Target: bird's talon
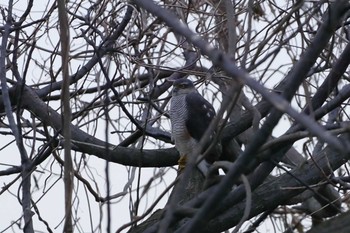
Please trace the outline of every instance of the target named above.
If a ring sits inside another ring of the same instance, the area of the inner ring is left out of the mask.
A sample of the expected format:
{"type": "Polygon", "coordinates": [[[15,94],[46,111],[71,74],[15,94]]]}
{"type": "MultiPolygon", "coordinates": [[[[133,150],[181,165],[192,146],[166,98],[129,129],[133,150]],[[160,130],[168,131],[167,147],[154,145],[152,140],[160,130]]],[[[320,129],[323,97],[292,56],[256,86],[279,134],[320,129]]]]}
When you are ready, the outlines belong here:
{"type": "Polygon", "coordinates": [[[179,172],[180,171],[184,170],[185,167],[187,162],[187,156],[185,155],[181,155],[178,161],[179,168],[179,172]]]}

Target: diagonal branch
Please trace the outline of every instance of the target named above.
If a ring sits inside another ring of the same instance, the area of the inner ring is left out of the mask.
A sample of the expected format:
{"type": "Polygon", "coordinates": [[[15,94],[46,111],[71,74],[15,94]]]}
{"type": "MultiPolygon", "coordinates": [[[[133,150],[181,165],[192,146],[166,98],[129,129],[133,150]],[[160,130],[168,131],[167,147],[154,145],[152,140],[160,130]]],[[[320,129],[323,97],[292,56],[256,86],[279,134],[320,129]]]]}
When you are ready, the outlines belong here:
{"type": "MultiPolygon", "coordinates": [[[[96,138],[80,129],[76,126],[72,124],[70,127],[73,146],[73,150],[93,155],[106,160],[124,165],[132,166],[153,167],[175,166],[179,157],[177,150],[175,148],[163,149],[158,149],[154,150],[150,149],[143,149],[142,151],[137,149],[121,147],[117,147],[111,144],[108,144],[110,150],[109,159],[105,155],[105,142],[96,138]]],[[[34,90],[28,87],[24,87],[22,104],[24,108],[31,112],[42,121],[43,124],[53,127],[57,131],[61,131],[62,128],[61,115],[41,100],[34,90]]],[[[14,91],[12,94],[15,95],[14,91]]]]}
{"type": "MultiPolygon", "coordinates": [[[[311,186],[320,182],[326,179],[325,175],[330,175],[335,170],[345,163],[349,159],[349,155],[337,152],[332,149],[332,147],[328,146],[317,155],[314,160],[311,159],[306,162],[300,167],[294,169],[289,173],[280,176],[258,187],[254,192],[252,198],[253,201],[250,216],[250,218],[263,212],[275,209],[279,205],[286,204],[291,198],[301,193],[305,190],[304,184],[311,186]],[[291,177],[297,177],[301,180],[294,179],[291,177]]],[[[236,205],[231,207],[230,210],[215,218],[208,224],[208,228],[202,232],[214,232],[223,231],[224,229],[228,229],[236,225],[239,221],[245,208],[244,203],[239,203],[236,205]]],[[[339,138],[345,143],[349,143],[350,138],[348,134],[344,134],[339,138]]],[[[225,198],[221,203],[226,203],[225,198]]]]}
{"type": "Polygon", "coordinates": [[[287,87],[283,94],[283,98],[275,93],[271,93],[263,86],[253,79],[245,72],[237,67],[231,61],[229,57],[211,46],[199,36],[191,31],[185,24],[180,21],[171,13],[150,1],[146,1],[134,0],[135,3],[161,19],[176,32],[184,36],[201,50],[202,54],[207,55],[214,64],[223,68],[227,73],[240,82],[247,85],[259,93],[271,103],[273,104],[275,108],[257,135],[253,138],[252,142],[245,151],[231,167],[228,173],[214,193],[192,220],[187,223],[188,227],[182,229],[182,232],[191,232],[200,228],[207,220],[211,218],[210,214],[217,204],[230,190],[234,182],[244,170],[245,166],[255,154],[259,148],[266,140],[279,120],[283,113],[287,113],[297,121],[322,140],[327,142],[339,151],[346,151],[344,145],[336,138],[322,128],[312,119],[304,114],[300,114],[290,107],[289,103],[298,87],[307,76],[309,70],[316,60],[319,54],[327,44],[329,39],[340,24],[343,14],[347,11],[349,4],[345,1],[338,1],[332,4],[318,32],[315,37],[313,42],[300,60],[296,64],[286,78],[287,87]]]}

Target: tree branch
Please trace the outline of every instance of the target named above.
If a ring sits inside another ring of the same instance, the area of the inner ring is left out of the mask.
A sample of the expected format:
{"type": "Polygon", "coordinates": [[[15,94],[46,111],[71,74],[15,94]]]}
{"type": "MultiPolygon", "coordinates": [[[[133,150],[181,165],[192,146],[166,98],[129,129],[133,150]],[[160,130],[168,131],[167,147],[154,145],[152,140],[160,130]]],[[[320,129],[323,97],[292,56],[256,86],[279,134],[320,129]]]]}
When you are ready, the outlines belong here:
{"type": "Polygon", "coordinates": [[[64,232],[69,233],[73,233],[72,214],[72,205],[73,185],[74,187],[73,179],[74,175],[73,164],[71,154],[71,128],[70,130],[72,116],[71,115],[70,100],[69,85],[70,87],[69,68],[70,38],[69,33],[69,27],[66,7],[65,0],[57,0],[60,34],[62,66],[62,77],[63,75],[61,98],[62,121],[63,127],[62,132],[64,139],[63,143],[64,151],[64,175],[65,197],[65,215],[64,232]]]}
{"type": "MultiPolygon", "coordinates": [[[[0,77],[2,96],[3,101],[5,108],[6,115],[8,119],[11,130],[15,138],[18,149],[20,153],[21,158],[22,186],[22,205],[24,221],[24,233],[34,233],[32,218],[31,205],[31,172],[28,168],[32,165],[31,164],[26,151],[23,144],[22,136],[21,131],[20,122],[16,123],[12,113],[12,108],[11,103],[6,77],[6,70],[5,61],[8,54],[6,50],[8,40],[9,40],[13,17],[12,13],[13,1],[9,0],[8,13],[6,20],[6,23],[4,27],[4,31],[2,35],[2,39],[0,49],[0,77]]],[[[22,95],[17,96],[19,102],[21,102],[22,95]]],[[[24,85],[21,80],[18,81],[24,85]]],[[[14,61],[15,63],[18,61],[14,61]]]]}

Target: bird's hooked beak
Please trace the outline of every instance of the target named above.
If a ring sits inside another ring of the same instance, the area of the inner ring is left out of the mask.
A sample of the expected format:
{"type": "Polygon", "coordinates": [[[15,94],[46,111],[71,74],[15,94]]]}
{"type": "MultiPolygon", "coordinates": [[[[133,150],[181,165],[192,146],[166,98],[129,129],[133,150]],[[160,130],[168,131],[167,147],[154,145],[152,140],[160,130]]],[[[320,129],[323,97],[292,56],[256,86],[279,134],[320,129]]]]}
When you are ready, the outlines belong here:
{"type": "Polygon", "coordinates": [[[168,80],[173,82],[173,87],[172,94],[175,95],[183,94],[187,94],[191,92],[196,91],[196,90],[192,81],[188,79],[185,78],[177,79],[176,80],[168,78],[168,80]]]}

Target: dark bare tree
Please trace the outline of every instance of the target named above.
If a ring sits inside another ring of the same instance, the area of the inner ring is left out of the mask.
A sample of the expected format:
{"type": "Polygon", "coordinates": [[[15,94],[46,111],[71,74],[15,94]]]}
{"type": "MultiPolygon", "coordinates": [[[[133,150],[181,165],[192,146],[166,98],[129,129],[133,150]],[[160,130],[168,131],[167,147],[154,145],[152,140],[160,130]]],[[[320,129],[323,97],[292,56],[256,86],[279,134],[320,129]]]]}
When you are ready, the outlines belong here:
{"type": "Polygon", "coordinates": [[[350,224],[345,220],[349,214],[348,193],[350,178],[348,163],[350,152],[350,129],[348,99],[350,95],[349,77],[347,71],[350,60],[350,2],[345,0],[327,1],[248,1],[230,0],[160,1],[142,0],[120,1],[16,1],[0,2],[1,18],[0,76],[1,86],[0,110],[1,114],[0,171],[3,186],[0,191],[1,211],[0,232],[49,232],[179,232],[258,232],[267,229],[276,232],[349,232],[350,224]],[[177,172],[178,153],[170,135],[169,105],[172,81],[181,78],[190,78],[201,93],[215,108],[218,114],[206,131],[217,130],[211,146],[221,144],[222,154],[205,176],[196,169],[196,159],[189,159],[184,170],[177,172]]]}

